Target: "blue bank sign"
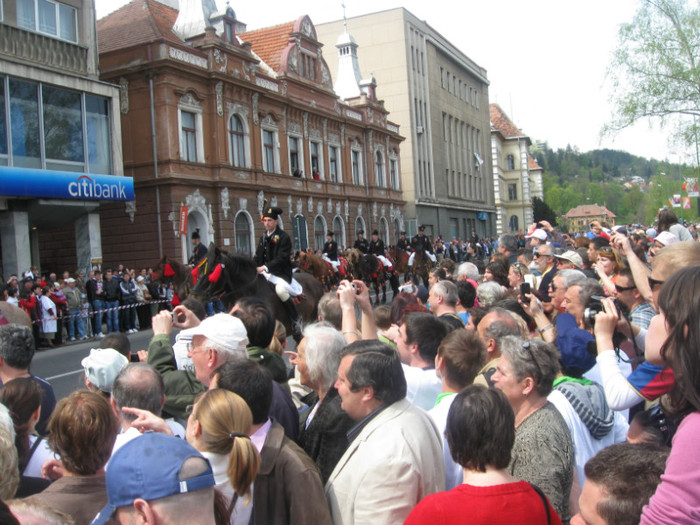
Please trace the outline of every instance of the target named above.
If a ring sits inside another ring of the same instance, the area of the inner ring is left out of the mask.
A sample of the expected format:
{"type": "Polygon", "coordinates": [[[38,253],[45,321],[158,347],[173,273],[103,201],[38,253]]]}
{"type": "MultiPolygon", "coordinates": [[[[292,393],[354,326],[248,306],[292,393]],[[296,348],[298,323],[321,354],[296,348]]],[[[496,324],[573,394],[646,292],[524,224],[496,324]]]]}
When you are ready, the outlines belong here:
{"type": "Polygon", "coordinates": [[[0,167],[0,196],[36,197],[66,199],[87,200],[130,201],[134,200],[134,192],[133,179],[129,177],[43,170],[8,167],[0,167]]]}

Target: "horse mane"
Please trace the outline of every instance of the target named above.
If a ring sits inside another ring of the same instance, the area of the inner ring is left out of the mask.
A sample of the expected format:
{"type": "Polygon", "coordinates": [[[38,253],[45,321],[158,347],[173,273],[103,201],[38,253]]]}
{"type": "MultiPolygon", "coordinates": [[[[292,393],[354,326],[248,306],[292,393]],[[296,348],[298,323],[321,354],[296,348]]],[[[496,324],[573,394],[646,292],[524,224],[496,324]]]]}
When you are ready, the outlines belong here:
{"type": "Polygon", "coordinates": [[[359,269],[362,274],[366,277],[370,277],[374,274],[378,272],[379,268],[379,260],[373,255],[369,254],[365,254],[360,258],[359,263],[359,269]]]}

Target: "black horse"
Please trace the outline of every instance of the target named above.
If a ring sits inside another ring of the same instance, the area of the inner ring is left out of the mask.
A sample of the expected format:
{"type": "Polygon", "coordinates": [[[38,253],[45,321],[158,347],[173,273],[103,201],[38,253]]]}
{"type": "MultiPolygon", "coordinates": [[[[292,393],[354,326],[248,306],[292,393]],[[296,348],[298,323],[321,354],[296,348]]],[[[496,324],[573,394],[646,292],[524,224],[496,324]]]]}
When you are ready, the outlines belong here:
{"type": "MultiPolygon", "coordinates": [[[[291,324],[283,304],[275,292],[274,286],[258,273],[255,261],[251,257],[223,252],[211,244],[207,254],[207,263],[202,266],[195,286],[190,295],[205,302],[217,298],[221,300],[226,308],[230,309],[238,299],[248,296],[255,296],[264,300],[272,309],[276,318],[285,325],[288,333],[292,333],[291,324]]],[[[296,308],[303,323],[317,320],[317,305],[324,292],[321,283],[310,274],[295,272],[294,277],[302,287],[303,291],[296,308]]]]}
{"type": "Polygon", "coordinates": [[[369,254],[362,254],[359,250],[351,249],[348,253],[348,260],[357,278],[365,282],[369,288],[371,284],[374,288],[376,299],[375,304],[380,304],[379,291],[381,287],[382,295],[381,303],[386,303],[386,282],[388,279],[394,294],[394,298],[399,292],[399,279],[395,272],[388,272],[376,256],[369,254]]]}

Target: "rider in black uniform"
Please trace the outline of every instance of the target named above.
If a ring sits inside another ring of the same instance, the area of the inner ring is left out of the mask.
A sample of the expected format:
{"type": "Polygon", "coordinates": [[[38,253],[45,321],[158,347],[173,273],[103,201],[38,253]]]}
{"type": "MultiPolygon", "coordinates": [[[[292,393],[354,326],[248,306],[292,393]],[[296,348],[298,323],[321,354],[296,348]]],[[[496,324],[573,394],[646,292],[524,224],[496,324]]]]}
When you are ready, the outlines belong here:
{"type": "Polygon", "coordinates": [[[362,229],[357,232],[357,239],[354,244],[354,248],[360,250],[363,254],[367,254],[369,251],[369,244],[366,239],[363,238],[364,232],[362,229]]]}

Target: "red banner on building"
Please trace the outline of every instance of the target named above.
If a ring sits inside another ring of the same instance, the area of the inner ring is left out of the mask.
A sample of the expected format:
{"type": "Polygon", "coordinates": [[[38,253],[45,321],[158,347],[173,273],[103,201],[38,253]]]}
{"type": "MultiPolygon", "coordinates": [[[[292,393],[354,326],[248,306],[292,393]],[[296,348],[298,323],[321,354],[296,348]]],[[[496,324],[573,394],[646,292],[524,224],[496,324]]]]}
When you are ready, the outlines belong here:
{"type": "Polygon", "coordinates": [[[188,206],[182,206],[180,211],[179,232],[182,236],[187,234],[188,210],[188,206]]]}

